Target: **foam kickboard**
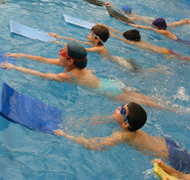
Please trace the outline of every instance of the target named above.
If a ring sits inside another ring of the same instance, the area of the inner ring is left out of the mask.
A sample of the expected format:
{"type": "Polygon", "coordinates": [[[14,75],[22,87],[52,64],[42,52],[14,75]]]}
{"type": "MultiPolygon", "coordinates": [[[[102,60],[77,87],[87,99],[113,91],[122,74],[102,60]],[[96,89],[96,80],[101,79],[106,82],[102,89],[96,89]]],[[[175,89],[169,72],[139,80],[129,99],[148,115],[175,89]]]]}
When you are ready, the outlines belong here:
{"type": "Polygon", "coordinates": [[[73,17],[69,15],[63,14],[63,16],[66,22],[77,26],[85,28],[91,30],[91,29],[95,24],[91,22],[87,21],[74,17],[73,17]]]}
{"type": "Polygon", "coordinates": [[[134,21],[131,20],[125,16],[115,10],[114,9],[114,8],[106,6],[108,12],[110,16],[111,16],[117,19],[126,23],[126,24],[130,23],[134,24],[134,21]]]}
{"type": "Polygon", "coordinates": [[[48,34],[47,32],[33,28],[27,26],[13,21],[10,21],[10,32],[13,33],[26,37],[33,39],[35,39],[46,42],[55,41],[56,39],[56,38],[49,35],[48,34]]]}
{"type": "Polygon", "coordinates": [[[59,128],[59,124],[61,124],[62,120],[61,121],[62,112],[61,110],[55,107],[47,105],[37,100],[19,93],[5,83],[2,84],[2,89],[0,101],[0,115],[7,119],[8,120],[15,123],[18,123],[30,129],[40,131],[46,133],[53,134],[53,130],[57,130],[59,128]]]}
{"type": "Polygon", "coordinates": [[[168,175],[161,167],[159,167],[157,163],[154,163],[154,170],[155,172],[161,180],[165,180],[166,176],[167,177],[171,180],[179,180],[179,179],[173,176],[168,175]]]}
{"type": "Polygon", "coordinates": [[[13,57],[7,57],[4,53],[0,53],[0,64],[5,62],[13,64],[15,64],[15,60],[17,60],[13,57]]]}

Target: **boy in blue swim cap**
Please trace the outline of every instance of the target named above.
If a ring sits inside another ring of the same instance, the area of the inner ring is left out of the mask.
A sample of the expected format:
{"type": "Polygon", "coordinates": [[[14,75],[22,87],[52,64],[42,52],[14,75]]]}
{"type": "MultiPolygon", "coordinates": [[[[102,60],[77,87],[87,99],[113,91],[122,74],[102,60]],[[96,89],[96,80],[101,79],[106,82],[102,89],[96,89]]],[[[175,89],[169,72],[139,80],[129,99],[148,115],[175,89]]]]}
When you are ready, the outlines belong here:
{"type": "Polygon", "coordinates": [[[21,53],[6,53],[7,56],[18,58],[22,57],[26,58],[31,59],[38,62],[56,65],[62,66],[65,71],[58,74],[48,73],[43,73],[25,68],[20,67],[9,63],[2,63],[0,67],[7,69],[7,70],[12,69],[28,74],[40,77],[45,79],[58,81],[59,82],[74,83],[72,84],[78,85],[85,89],[96,93],[102,96],[110,99],[114,101],[122,102],[126,102],[133,101],[140,104],[152,107],[164,109],[152,99],[147,96],[127,91],[124,84],[116,79],[111,81],[108,79],[101,78],[97,78],[90,70],[86,69],[87,63],[87,53],[84,47],[74,42],[71,42],[62,48],[59,53],[59,58],[55,59],[47,58],[39,56],[34,56],[21,53]]]}
{"type": "Polygon", "coordinates": [[[59,136],[63,136],[81,145],[90,150],[95,150],[100,151],[105,150],[111,147],[117,146],[117,145],[126,143],[133,148],[143,153],[143,154],[157,158],[162,158],[170,162],[173,167],[180,171],[184,173],[190,173],[190,155],[179,145],[175,142],[168,138],[163,138],[159,136],[158,137],[154,137],[141,130],[141,129],[145,124],[147,120],[147,115],[144,109],[139,105],[133,102],[129,103],[121,106],[116,109],[112,116],[112,117],[121,127],[123,131],[114,131],[110,136],[104,137],[96,137],[87,139],[83,137],[76,137],[68,134],[60,129],[54,131],[55,135],[59,136]]]}

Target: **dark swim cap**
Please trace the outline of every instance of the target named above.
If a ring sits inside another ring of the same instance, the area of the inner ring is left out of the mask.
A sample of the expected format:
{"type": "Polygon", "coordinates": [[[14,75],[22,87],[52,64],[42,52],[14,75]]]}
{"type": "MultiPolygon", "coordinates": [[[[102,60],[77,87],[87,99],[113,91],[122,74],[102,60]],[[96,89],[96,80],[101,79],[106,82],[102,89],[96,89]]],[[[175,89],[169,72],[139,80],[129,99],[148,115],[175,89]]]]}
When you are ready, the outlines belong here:
{"type": "Polygon", "coordinates": [[[87,64],[87,53],[84,47],[81,45],[74,42],[70,42],[72,43],[67,44],[68,52],[68,56],[72,58],[73,58],[74,62],[75,65],[81,69],[85,68],[87,64]]]}
{"type": "Polygon", "coordinates": [[[123,35],[127,40],[136,41],[136,42],[140,41],[141,37],[139,31],[135,29],[131,30],[130,30],[123,33],[123,35]]]}
{"type": "Polygon", "coordinates": [[[132,9],[129,5],[125,4],[126,5],[123,5],[120,9],[125,12],[128,13],[132,13],[132,9]]]}
{"type": "Polygon", "coordinates": [[[166,21],[162,18],[158,18],[156,19],[152,22],[152,26],[153,25],[159,28],[160,29],[166,29],[167,28],[166,21]]]}
{"type": "Polygon", "coordinates": [[[145,125],[147,119],[147,115],[144,109],[139,105],[133,102],[130,102],[128,105],[129,113],[127,117],[129,124],[131,128],[130,130],[133,131],[135,131],[139,129],[144,126],[144,123],[145,125]]]}

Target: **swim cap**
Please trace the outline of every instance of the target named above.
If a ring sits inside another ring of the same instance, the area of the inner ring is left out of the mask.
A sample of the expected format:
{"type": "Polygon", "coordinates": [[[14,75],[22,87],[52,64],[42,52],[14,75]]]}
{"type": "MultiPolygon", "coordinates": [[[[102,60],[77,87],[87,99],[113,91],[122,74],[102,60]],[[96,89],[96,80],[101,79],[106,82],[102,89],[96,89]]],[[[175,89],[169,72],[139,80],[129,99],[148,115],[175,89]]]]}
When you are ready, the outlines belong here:
{"type": "Polygon", "coordinates": [[[125,12],[128,13],[132,13],[132,10],[130,6],[126,4],[124,5],[120,8],[120,9],[125,12]]]}
{"type": "Polygon", "coordinates": [[[156,19],[152,22],[152,26],[153,25],[159,28],[160,29],[166,29],[167,28],[166,21],[162,18],[158,18],[156,19]]]}
{"type": "Polygon", "coordinates": [[[109,30],[105,27],[101,25],[96,25],[92,27],[91,31],[95,33],[95,35],[97,35],[100,39],[102,41],[104,41],[100,43],[104,44],[102,43],[105,42],[106,42],[109,37],[109,30]]]}
{"type": "Polygon", "coordinates": [[[144,109],[139,105],[133,102],[130,102],[128,105],[129,113],[127,117],[128,121],[132,131],[135,131],[139,129],[144,126],[144,123],[145,125],[147,119],[147,115],[144,109]]]}
{"type": "Polygon", "coordinates": [[[123,35],[127,40],[136,41],[136,42],[140,41],[141,37],[139,31],[135,29],[131,30],[130,30],[123,33],[123,35]]]}
{"type": "Polygon", "coordinates": [[[87,64],[87,53],[84,47],[81,45],[74,42],[70,42],[72,43],[67,44],[68,52],[68,57],[69,55],[72,59],[73,57],[74,63],[75,65],[81,69],[85,68],[87,64]]]}

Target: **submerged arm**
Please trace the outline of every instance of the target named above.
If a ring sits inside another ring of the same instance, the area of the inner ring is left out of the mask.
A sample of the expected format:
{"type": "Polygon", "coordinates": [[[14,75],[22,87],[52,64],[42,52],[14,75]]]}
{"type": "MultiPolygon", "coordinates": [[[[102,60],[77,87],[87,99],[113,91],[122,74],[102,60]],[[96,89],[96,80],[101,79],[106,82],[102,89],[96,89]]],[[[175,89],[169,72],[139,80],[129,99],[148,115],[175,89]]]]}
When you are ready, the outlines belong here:
{"type": "Polygon", "coordinates": [[[116,132],[110,136],[109,137],[101,138],[96,137],[94,138],[88,139],[81,137],[76,137],[69,135],[62,131],[62,130],[59,129],[54,131],[54,134],[58,136],[64,136],[64,137],[73,141],[81,145],[90,150],[95,150],[99,151],[107,149],[107,147],[115,146],[122,143],[122,139],[120,133],[122,132],[116,132]]]}
{"type": "Polygon", "coordinates": [[[26,58],[39,62],[49,64],[59,65],[59,59],[45,58],[46,57],[37,56],[29,55],[21,53],[6,53],[4,54],[8,57],[13,57],[18,58],[22,57],[26,58]]]}

